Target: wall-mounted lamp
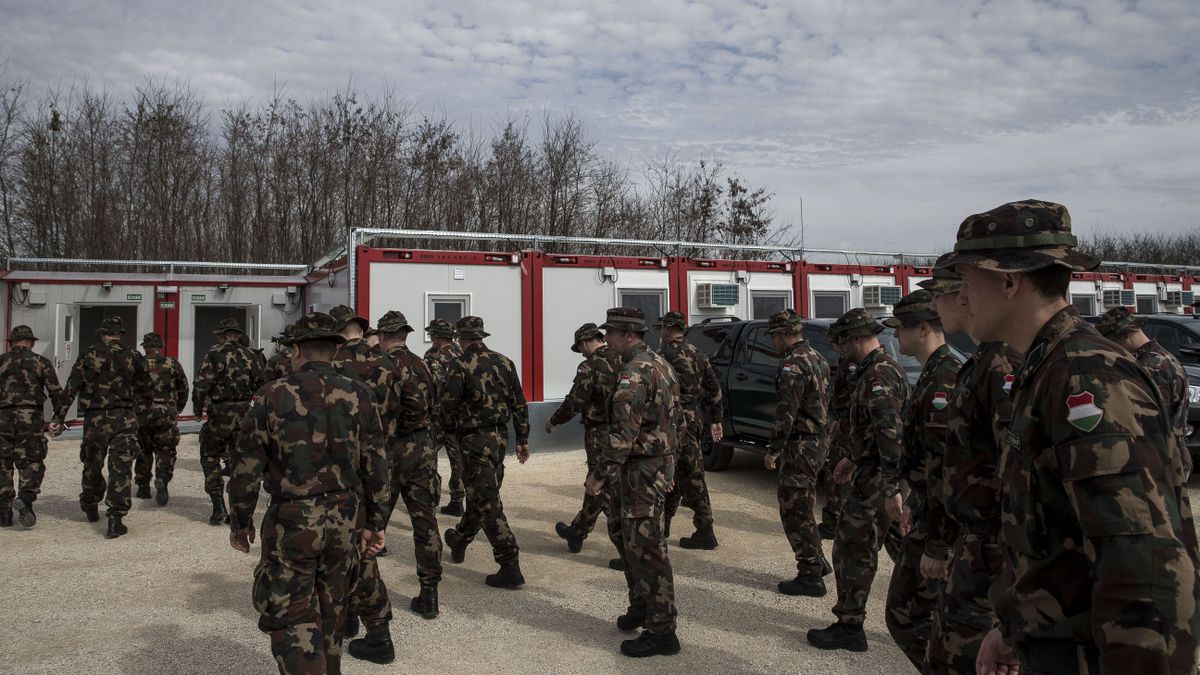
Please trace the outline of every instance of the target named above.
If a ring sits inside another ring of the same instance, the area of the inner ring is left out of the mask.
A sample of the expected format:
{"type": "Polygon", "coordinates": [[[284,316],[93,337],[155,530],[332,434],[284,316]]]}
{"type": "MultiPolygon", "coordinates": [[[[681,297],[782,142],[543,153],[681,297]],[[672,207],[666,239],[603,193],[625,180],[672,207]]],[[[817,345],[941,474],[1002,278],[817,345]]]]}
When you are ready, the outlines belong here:
{"type": "Polygon", "coordinates": [[[217,288],[219,292],[224,293],[228,291],[229,289],[229,285],[227,284],[222,284],[217,287],[217,288]]]}
{"type": "Polygon", "coordinates": [[[105,291],[109,291],[113,288],[113,283],[110,281],[106,281],[101,284],[101,286],[105,291]]]}

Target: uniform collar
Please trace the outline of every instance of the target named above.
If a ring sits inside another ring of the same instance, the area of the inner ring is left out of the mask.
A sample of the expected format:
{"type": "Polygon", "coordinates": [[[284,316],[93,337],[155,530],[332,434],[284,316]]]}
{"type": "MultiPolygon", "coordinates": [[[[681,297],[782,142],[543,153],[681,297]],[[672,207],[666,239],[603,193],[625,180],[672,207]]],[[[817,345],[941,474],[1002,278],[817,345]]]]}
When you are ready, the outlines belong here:
{"type": "Polygon", "coordinates": [[[649,344],[642,342],[625,353],[622,358],[624,362],[628,362],[640,354],[649,351],[649,344]]]}
{"type": "Polygon", "coordinates": [[[945,361],[953,356],[948,345],[944,343],[932,352],[923,367],[918,380],[923,380],[927,377],[932,375],[940,366],[945,361]]]}
{"type": "Polygon", "coordinates": [[[1073,306],[1068,305],[1053,316],[1045,323],[1031,344],[1030,348],[1026,353],[1017,380],[1018,384],[1027,381],[1038,369],[1047,357],[1068,335],[1076,330],[1084,322],[1079,317],[1078,310],[1073,306]]]}
{"type": "Polygon", "coordinates": [[[865,369],[877,361],[881,360],[886,353],[884,348],[880,346],[867,354],[858,364],[860,367],[865,369]]]}
{"type": "Polygon", "coordinates": [[[1158,346],[1156,339],[1148,339],[1150,340],[1135,350],[1134,351],[1135,357],[1140,358],[1146,354],[1155,350],[1158,346]]]}
{"type": "Polygon", "coordinates": [[[485,351],[487,348],[485,344],[481,341],[479,341],[474,343],[466,348],[462,350],[464,354],[469,353],[480,351],[485,351]]]}
{"type": "Polygon", "coordinates": [[[806,343],[802,338],[796,342],[790,345],[784,352],[783,356],[785,358],[794,354],[800,350],[800,348],[806,343]]]}
{"type": "Polygon", "coordinates": [[[323,373],[331,373],[335,371],[331,363],[322,361],[318,362],[309,361],[300,367],[297,372],[313,371],[323,373]]]}

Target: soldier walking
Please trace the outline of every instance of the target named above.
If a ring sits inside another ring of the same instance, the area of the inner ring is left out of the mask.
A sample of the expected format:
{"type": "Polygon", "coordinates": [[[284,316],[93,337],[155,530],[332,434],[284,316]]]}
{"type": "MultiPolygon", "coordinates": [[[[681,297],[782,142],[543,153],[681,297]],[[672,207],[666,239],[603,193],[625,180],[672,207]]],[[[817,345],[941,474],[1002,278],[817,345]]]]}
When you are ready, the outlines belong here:
{"type": "Polygon", "coordinates": [[[250,407],[251,399],[264,382],[263,370],[257,355],[239,343],[244,332],[234,319],[226,319],[219,322],[215,331],[220,341],[205,356],[195,379],[193,391],[193,411],[196,416],[208,415],[200,433],[200,457],[206,493],[210,496],[213,510],[209,520],[210,525],[220,525],[229,521],[224,496],[224,478],[229,472],[230,453],[236,440],[242,418],[250,407]]]}
{"type": "Polygon", "coordinates": [[[153,472],[156,504],[166,506],[169,500],[168,486],[173,476],[180,436],[177,423],[179,412],[187,405],[189,390],[188,380],[181,365],[174,359],[162,353],[163,339],[159,334],[152,332],[144,335],[142,343],[148,370],[151,402],[140,417],[138,430],[139,450],[135,463],[136,498],[147,499],[151,498],[150,483],[153,472]]]}
{"type": "MultiPolygon", "coordinates": [[[[48,396],[52,411],[57,409],[62,393],[53,364],[49,359],[32,351],[37,339],[29,326],[20,325],[13,328],[8,337],[9,351],[0,356],[0,465],[4,473],[0,486],[0,527],[11,527],[13,523],[12,506],[16,507],[20,524],[27,529],[36,525],[36,515],[33,510],[45,473],[47,442],[45,435],[44,409],[48,396]],[[18,490],[13,489],[14,471],[18,482],[18,490]]],[[[61,434],[61,425],[51,424],[51,434],[61,434]]]]}
{"type": "Polygon", "coordinates": [[[271,342],[276,344],[276,350],[267,361],[264,371],[264,382],[270,382],[291,375],[293,371],[292,369],[290,353],[286,346],[281,341],[281,337],[272,337],[271,342]]]}
{"type": "Polygon", "coordinates": [[[851,443],[849,418],[850,402],[856,381],[857,365],[842,349],[840,333],[831,326],[826,334],[831,347],[840,357],[831,385],[829,408],[829,429],[830,449],[819,479],[824,493],[824,499],[818,531],[824,540],[832,540],[835,536],[838,517],[848,484],[840,483],[833,479],[834,469],[843,457],[848,456],[851,443]]]}
{"type": "Polygon", "coordinates": [[[342,339],[329,315],[314,313],[301,318],[284,335],[296,367],[296,373],[268,384],[259,392],[244,419],[232,458],[233,467],[229,484],[231,547],[248,553],[255,536],[253,518],[261,486],[271,497],[261,527],[261,558],[254,572],[252,602],[259,615],[259,629],[270,636],[272,652],[281,674],[340,673],[341,645],[347,601],[361,555],[374,555],[384,546],[387,511],[390,497],[384,435],[370,391],[362,384],[335,372],[329,362],[342,339]]]}
{"type": "MultiPolygon", "coordinates": [[[[456,333],[454,326],[444,319],[434,318],[426,328],[433,345],[425,352],[424,359],[434,377],[436,388],[435,409],[446,379],[449,365],[462,356],[462,350],[455,341],[456,333]]],[[[464,514],[463,504],[465,497],[465,489],[463,485],[463,456],[457,435],[443,427],[440,421],[440,415],[434,414],[433,427],[439,445],[445,449],[451,468],[449,483],[450,501],[441,510],[441,514],[460,517],[464,514]]]]}

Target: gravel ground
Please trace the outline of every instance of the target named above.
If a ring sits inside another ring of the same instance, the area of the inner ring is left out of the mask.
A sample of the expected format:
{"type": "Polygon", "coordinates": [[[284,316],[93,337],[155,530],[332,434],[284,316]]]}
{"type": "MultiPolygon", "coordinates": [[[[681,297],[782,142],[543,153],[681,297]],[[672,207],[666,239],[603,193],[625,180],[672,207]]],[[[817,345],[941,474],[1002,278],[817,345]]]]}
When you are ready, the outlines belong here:
{"type": "MultiPolygon", "coordinates": [[[[514,591],[487,588],[482,578],[496,569],[482,534],[468,550],[464,565],[445,564],[440,618],[427,622],[406,610],[416,586],[410,529],[402,513],[388,531],[390,555],[380,563],[396,609],[392,629],[399,658],[387,667],[344,658],[346,673],[443,672],[569,673],[687,671],[716,672],[895,673],[911,670],[888,636],[881,613],[892,563],[883,554],[870,605],[867,654],[824,653],[806,645],[804,631],[832,622],[833,590],[823,599],[785,597],[774,590],[776,582],[795,573],[791,556],[777,517],[774,476],[761,468],[755,455],[739,454],[730,470],[709,475],[720,545],[716,551],[688,551],[672,545],[682,653],[637,661],[620,656],[617,643],[631,636],[617,630],[613,620],[626,608],[623,576],[605,567],[613,552],[601,525],[580,554],[570,554],[552,529],[556,520],[568,520],[580,506],[585,458],[581,450],[535,455],[526,466],[511,460],[503,493],[506,510],[521,547],[526,586],[514,591]]],[[[267,637],[259,632],[249,598],[251,573],[258,553],[238,554],[227,545],[227,529],[206,525],[210,504],[203,492],[195,435],[184,436],[170,503],[165,509],[137,499],[127,521],[131,534],[111,542],[103,539],[103,523],[87,524],[77,505],[79,467],[75,441],[52,441],[46,482],[37,505],[38,527],[0,531],[0,565],[5,577],[0,599],[6,630],[0,642],[0,671],[19,673],[274,673],[267,637]]],[[[675,537],[691,533],[685,518],[679,518],[675,537]]],[[[443,516],[442,529],[454,522],[443,516]]]]}

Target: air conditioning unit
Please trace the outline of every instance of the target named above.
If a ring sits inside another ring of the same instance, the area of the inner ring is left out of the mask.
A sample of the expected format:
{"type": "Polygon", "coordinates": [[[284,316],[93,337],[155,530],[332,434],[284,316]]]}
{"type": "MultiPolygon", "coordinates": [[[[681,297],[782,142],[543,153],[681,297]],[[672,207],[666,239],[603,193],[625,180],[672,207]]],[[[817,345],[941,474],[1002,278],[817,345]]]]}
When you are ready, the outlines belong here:
{"type": "Polygon", "coordinates": [[[1121,290],[1121,305],[1128,307],[1135,307],[1137,304],[1135,291],[1131,290],[1121,290]]]}
{"type": "Polygon", "coordinates": [[[697,285],[697,306],[702,309],[721,309],[735,307],[739,304],[740,292],[738,284],[716,283],[703,283],[697,285]]]}
{"type": "Polygon", "coordinates": [[[1161,298],[1165,305],[1170,306],[1178,307],[1183,305],[1183,291],[1171,290],[1165,292],[1161,298]]]}
{"type": "Polygon", "coordinates": [[[1183,291],[1181,294],[1181,305],[1186,306],[1194,305],[1196,301],[1195,295],[1195,291],[1183,291]]]}
{"type": "Polygon", "coordinates": [[[1157,293],[1159,301],[1166,303],[1168,291],[1165,283],[1159,282],[1156,286],[1157,293]]]}
{"type": "Polygon", "coordinates": [[[902,296],[902,288],[899,286],[868,285],[863,287],[863,303],[865,307],[876,307],[891,306],[897,304],[900,300],[902,296]]]}
{"type": "Polygon", "coordinates": [[[1123,306],[1133,306],[1137,303],[1134,292],[1120,289],[1108,289],[1103,291],[1103,304],[1106,309],[1123,306]]]}

